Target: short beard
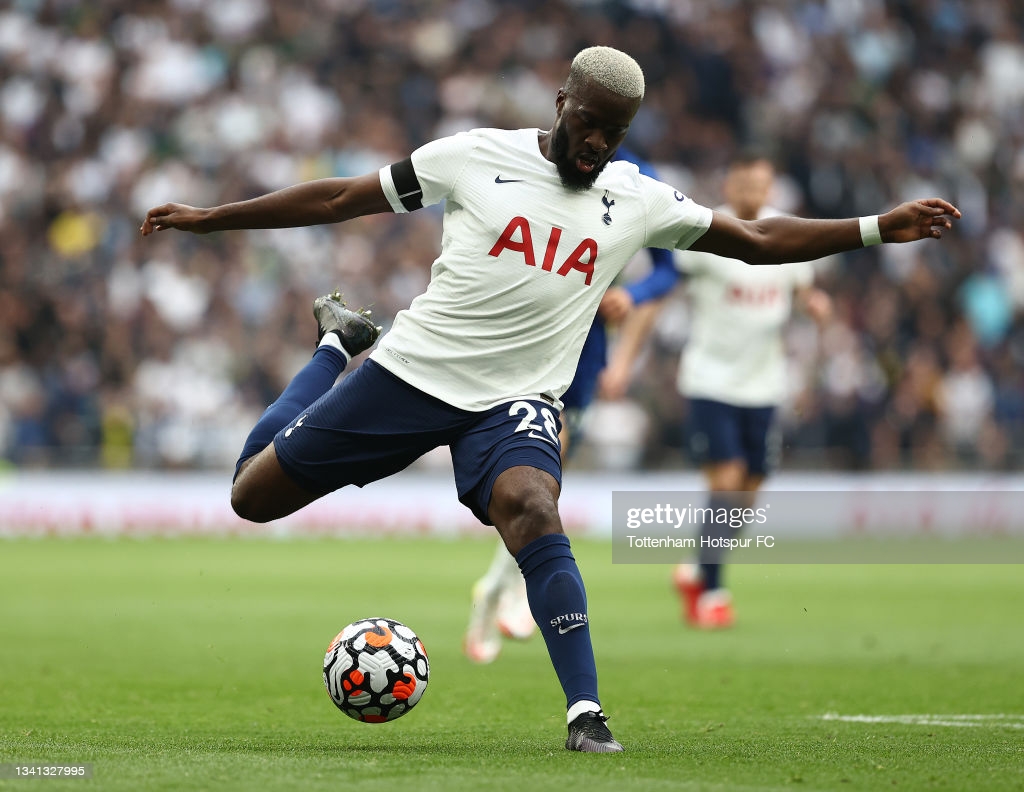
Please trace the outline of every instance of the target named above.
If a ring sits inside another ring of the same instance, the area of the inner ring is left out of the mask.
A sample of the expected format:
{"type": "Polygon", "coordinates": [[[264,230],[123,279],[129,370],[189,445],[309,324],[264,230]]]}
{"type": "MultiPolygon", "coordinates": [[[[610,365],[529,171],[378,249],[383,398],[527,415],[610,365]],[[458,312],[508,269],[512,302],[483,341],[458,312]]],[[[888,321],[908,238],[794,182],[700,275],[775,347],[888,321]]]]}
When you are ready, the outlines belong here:
{"type": "Polygon", "coordinates": [[[589,173],[585,173],[577,169],[574,161],[568,156],[569,141],[568,134],[563,125],[559,125],[553,130],[552,153],[557,172],[564,187],[575,192],[582,192],[591,188],[604,168],[607,162],[600,164],[589,173]]]}

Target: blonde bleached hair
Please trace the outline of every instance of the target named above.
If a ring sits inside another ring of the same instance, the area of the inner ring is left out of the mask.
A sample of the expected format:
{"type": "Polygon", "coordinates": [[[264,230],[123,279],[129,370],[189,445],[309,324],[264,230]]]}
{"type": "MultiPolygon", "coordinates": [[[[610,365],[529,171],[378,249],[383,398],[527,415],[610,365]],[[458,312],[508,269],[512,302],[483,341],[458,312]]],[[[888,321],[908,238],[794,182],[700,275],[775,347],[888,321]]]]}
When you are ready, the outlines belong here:
{"type": "Polygon", "coordinates": [[[641,67],[631,56],[619,50],[605,46],[595,46],[581,50],[573,59],[566,84],[567,89],[590,79],[624,98],[642,99],[645,91],[645,81],[641,67]]]}

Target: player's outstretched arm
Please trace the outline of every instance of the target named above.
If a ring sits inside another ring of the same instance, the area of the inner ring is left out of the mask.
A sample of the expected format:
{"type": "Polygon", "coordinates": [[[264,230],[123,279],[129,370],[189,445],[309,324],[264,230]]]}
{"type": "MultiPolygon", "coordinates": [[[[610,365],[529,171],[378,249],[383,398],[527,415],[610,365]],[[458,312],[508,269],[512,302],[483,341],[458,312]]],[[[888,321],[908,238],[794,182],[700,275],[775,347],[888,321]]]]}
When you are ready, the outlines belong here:
{"type": "Polygon", "coordinates": [[[906,242],[929,238],[941,238],[943,231],[952,228],[952,220],[962,216],[958,209],[943,199],[931,198],[904,203],[876,218],[855,218],[836,220],[819,220],[780,216],[753,221],[743,221],[716,211],[709,229],[690,248],[756,264],[776,264],[811,260],[881,242],[906,242]]]}
{"type": "Polygon", "coordinates": [[[174,229],[200,234],[225,230],[297,227],[341,222],[363,215],[393,211],[381,187],[378,174],[372,173],[360,177],[330,178],[302,183],[249,200],[207,208],[199,208],[181,204],[170,203],[149,209],[141,227],[142,236],[147,236],[155,231],[174,229]]]}

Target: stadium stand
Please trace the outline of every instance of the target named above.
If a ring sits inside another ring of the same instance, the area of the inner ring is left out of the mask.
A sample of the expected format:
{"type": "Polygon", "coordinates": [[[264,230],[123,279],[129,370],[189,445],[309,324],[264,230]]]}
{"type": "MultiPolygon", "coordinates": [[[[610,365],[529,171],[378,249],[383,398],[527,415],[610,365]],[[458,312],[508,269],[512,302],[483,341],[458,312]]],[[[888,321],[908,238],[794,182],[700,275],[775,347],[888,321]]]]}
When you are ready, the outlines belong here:
{"type": "MultiPolygon", "coordinates": [[[[545,123],[561,66],[579,47],[600,42],[632,52],[646,70],[649,94],[628,138],[667,178],[704,204],[715,205],[721,168],[745,145],[769,145],[786,180],[780,186],[787,210],[811,216],[855,216],[926,193],[947,196],[963,210],[964,220],[944,243],[878,248],[843,257],[821,279],[836,299],[838,319],[822,334],[809,322],[796,322],[789,331],[795,387],[785,408],[786,467],[855,470],[1013,470],[1024,461],[1024,151],[1019,144],[1024,98],[1024,11],[1014,3],[907,0],[890,4],[784,0],[772,3],[624,2],[366,2],[265,0],[71,3],[19,2],[0,12],[0,459],[18,468],[229,469],[247,429],[313,347],[310,300],[340,284],[354,304],[370,305],[385,324],[423,288],[437,244],[437,213],[408,218],[374,217],[344,226],[141,242],[137,231],[146,207],[186,195],[206,205],[249,197],[306,178],[360,173],[400,158],[431,137],[464,128],[545,123]]],[[[637,422],[630,464],[669,469],[685,465],[680,430],[686,412],[672,384],[687,317],[681,301],[667,312],[631,397],[648,419],[637,422]]]]}

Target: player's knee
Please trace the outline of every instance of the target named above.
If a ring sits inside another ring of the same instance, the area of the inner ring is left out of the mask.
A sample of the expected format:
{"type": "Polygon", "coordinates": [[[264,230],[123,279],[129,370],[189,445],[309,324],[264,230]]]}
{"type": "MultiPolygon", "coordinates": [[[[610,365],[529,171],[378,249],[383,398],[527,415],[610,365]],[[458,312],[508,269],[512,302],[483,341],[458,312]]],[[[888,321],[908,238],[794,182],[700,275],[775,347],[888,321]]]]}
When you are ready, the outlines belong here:
{"type": "Polygon", "coordinates": [[[745,463],[741,461],[729,461],[709,467],[709,478],[710,488],[715,491],[728,492],[740,492],[744,490],[747,476],[747,471],[745,463]]]}
{"type": "Polygon", "coordinates": [[[236,481],[233,485],[231,491],[231,506],[236,515],[248,521],[256,523],[264,523],[274,519],[272,515],[267,514],[261,503],[257,493],[252,490],[254,489],[236,481]]]}
{"type": "Polygon", "coordinates": [[[492,511],[495,516],[495,523],[509,551],[514,555],[532,541],[544,535],[561,532],[561,525],[556,503],[546,491],[533,489],[507,492],[500,496],[492,511]]]}
{"type": "Polygon", "coordinates": [[[544,535],[562,532],[557,506],[559,485],[555,478],[542,470],[528,466],[517,466],[506,470],[497,478],[491,493],[488,513],[510,552],[514,555],[529,542],[544,535]]]}
{"type": "Polygon", "coordinates": [[[230,500],[232,509],[236,515],[244,519],[251,521],[252,505],[244,489],[236,483],[232,486],[230,500]]]}
{"type": "Polygon", "coordinates": [[[240,517],[253,523],[265,523],[287,515],[310,502],[315,497],[298,489],[285,475],[277,462],[276,455],[271,447],[241,463],[232,485],[230,501],[233,511],[240,517]]]}
{"type": "Polygon", "coordinates": [[[531,522],[542,523],[557,521],[558,517],[557,504],[547,491],[537,488],[530,488],[506,493],[502,495],[502,511],[513,519],[526,520],[531,522]]]}

